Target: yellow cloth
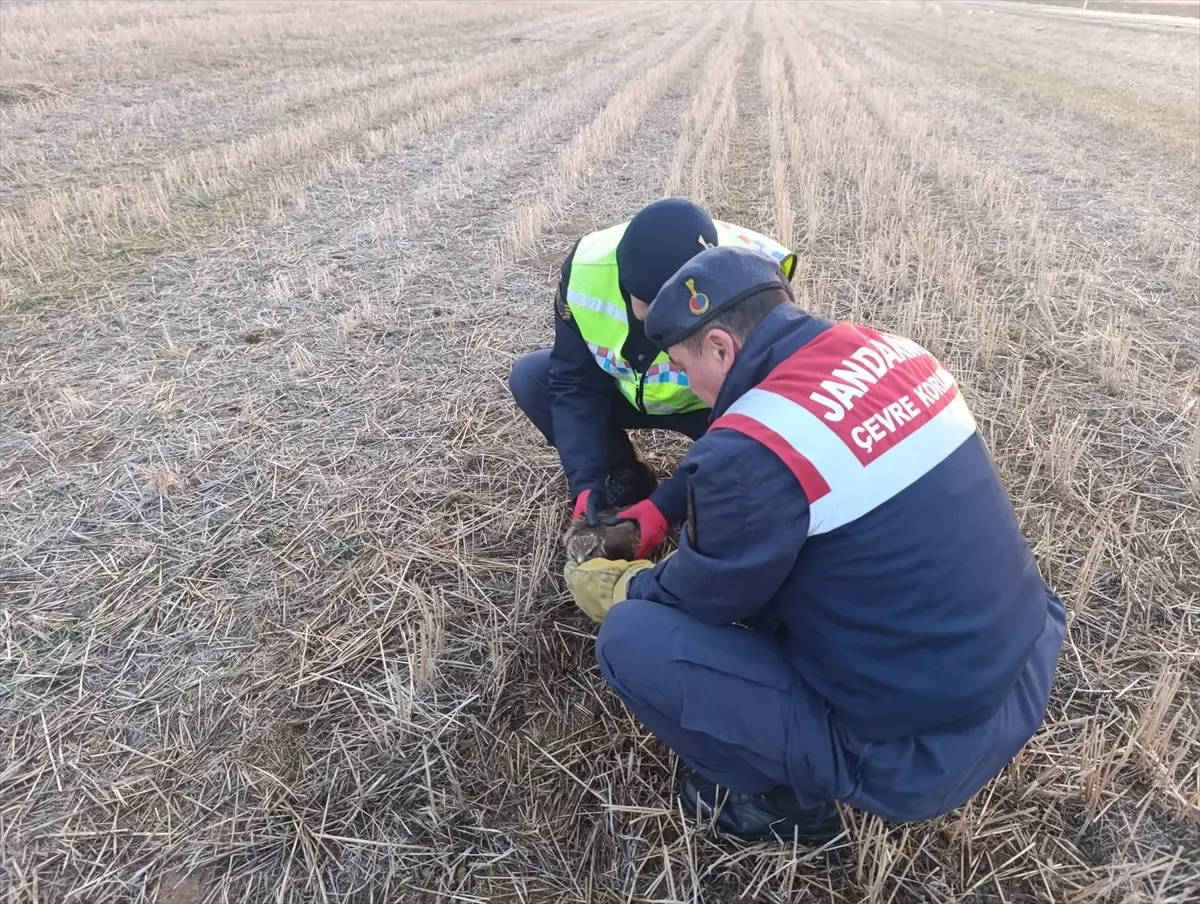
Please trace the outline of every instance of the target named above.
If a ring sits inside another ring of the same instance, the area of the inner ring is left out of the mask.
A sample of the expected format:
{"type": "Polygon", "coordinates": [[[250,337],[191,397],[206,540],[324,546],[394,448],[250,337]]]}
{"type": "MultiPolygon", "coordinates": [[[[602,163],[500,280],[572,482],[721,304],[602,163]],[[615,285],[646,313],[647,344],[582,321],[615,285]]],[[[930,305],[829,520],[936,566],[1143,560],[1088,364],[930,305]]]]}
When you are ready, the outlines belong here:
{"type": "Polygon", "coordinates": [[[627,598],[629,580],[638,572],[653,567],[653,563],[645,559],[630,561],[593,558],[579,564],[568,561],[564,570],[564,576],[570,591],[577,605],[596,623],[602,622],[608,610],[617,603],[627,598]]]}

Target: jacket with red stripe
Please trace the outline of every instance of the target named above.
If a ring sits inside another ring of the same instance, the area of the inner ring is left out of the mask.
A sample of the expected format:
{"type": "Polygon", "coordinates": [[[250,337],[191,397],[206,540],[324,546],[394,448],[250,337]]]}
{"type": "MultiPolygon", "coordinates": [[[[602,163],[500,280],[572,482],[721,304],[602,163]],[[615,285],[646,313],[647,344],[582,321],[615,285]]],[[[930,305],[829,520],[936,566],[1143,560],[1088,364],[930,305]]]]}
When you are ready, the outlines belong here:
{"type": "MultiPolygon", "coordinates": [[[[709,431],[694,443],[680,466],[688,481],[688,518],[677,553],[632,580],[628,596],[674,606],[712,625],[737,622],[773,634],[795,674],[826,699],[833,723],[863,740],[876,741],[971,729],[997,712],[1047,624],[1048,591],[1006,492],[953,378],[923,349],[905,340],[846,324],[833,325],[787,304],[771,312],[748,339],[720,390],[709,431]]],[[[1042,713],[1030,712],[1032,734],[1042,713]]]]}

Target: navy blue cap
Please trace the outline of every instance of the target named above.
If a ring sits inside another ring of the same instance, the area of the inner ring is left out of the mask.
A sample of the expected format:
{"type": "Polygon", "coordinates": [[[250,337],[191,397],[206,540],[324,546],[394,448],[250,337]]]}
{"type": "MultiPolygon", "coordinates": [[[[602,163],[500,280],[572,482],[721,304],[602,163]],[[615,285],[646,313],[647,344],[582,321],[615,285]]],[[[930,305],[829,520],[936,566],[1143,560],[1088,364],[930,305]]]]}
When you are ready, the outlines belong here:
{"type": "Polygon", "coordinates": [[[616,258],[621,285],[631,295],[649,303],[657,295],[664,282],[692,257],[709,246],[716,246],[718,239],[716,227],[710,215],[697,205],[685,199],[672,198],[656,201],[646,206],[631,219],[618,244],[616,258]]]}
{"type": "Polygon", "coordinates": [[[790,284],[777,261],[763,252],[748,247],[731,245],[707,249],[687,262],[669,278],[651,304],[644,323],[645,334],[661,348],[665,349],[682,341],[720,314],[748,298],[765,291],[778,291],[786,294],[786,300],[793,300],[790,284]]]}

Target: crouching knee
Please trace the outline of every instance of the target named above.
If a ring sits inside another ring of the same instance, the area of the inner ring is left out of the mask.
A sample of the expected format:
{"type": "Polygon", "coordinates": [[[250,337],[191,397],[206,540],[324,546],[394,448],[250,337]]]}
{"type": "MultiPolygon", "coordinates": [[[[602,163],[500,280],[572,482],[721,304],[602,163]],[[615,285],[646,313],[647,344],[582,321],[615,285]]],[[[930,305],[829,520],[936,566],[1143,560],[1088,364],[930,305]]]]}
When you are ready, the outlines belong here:
{"type": "Polygon", "coordinates": [[[632,599],[619,602],[607,612],[596,640],[596,655],[599,668],[610,684],[617,686],[629,678],[634,680],[648,670],[658,672],[657,664],[670,657],[669,633],[673,623],[674,611],[659,604],[644,600],[632,599]]]}
{"type": "Polygon", "coordinates": [[[541,349],[530,353],[517,360],[510,371],[508,383],[510,392],[518,406],[527,413],[544,408],[549,384],[549,350],[541,349]]]}

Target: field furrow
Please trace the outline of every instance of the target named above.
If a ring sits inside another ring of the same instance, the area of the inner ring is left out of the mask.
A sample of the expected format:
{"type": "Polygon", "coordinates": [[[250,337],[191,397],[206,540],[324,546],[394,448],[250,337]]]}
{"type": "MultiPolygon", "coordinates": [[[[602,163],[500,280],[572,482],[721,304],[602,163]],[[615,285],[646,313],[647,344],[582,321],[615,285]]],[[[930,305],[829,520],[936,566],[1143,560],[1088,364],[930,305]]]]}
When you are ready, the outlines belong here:
{"type": "Polygon", "coordinates": [[[159,79],[98,96],[85,96],[72,107],[36,117],[36,129],[16,129],[22,114],[32,119],[37,112],[19,105],[4,118],[15,136],[0,196],[4,210],[22,214],[22,204],[33,203],[40,193],[135,181],[149,170],[161,170],[187,152],[199,152],[283,129],[300,117],[310,121],[318,115],[354,103],[378,103],[377,97],[395,83],[444,71],[486,51],[536,39],[547,30],[547,22],[525,20],[500,33],[494,21],[486,19],[408,36],[403,54],[378,55],[366,66],[352,55],[325,61],[295,57],[272,70],[270,76],[246,84],[214,71],[190,72],[173,80],[159,79]],[[210,119],[214,108],[226,111],[217,122],[210,119]]]}

